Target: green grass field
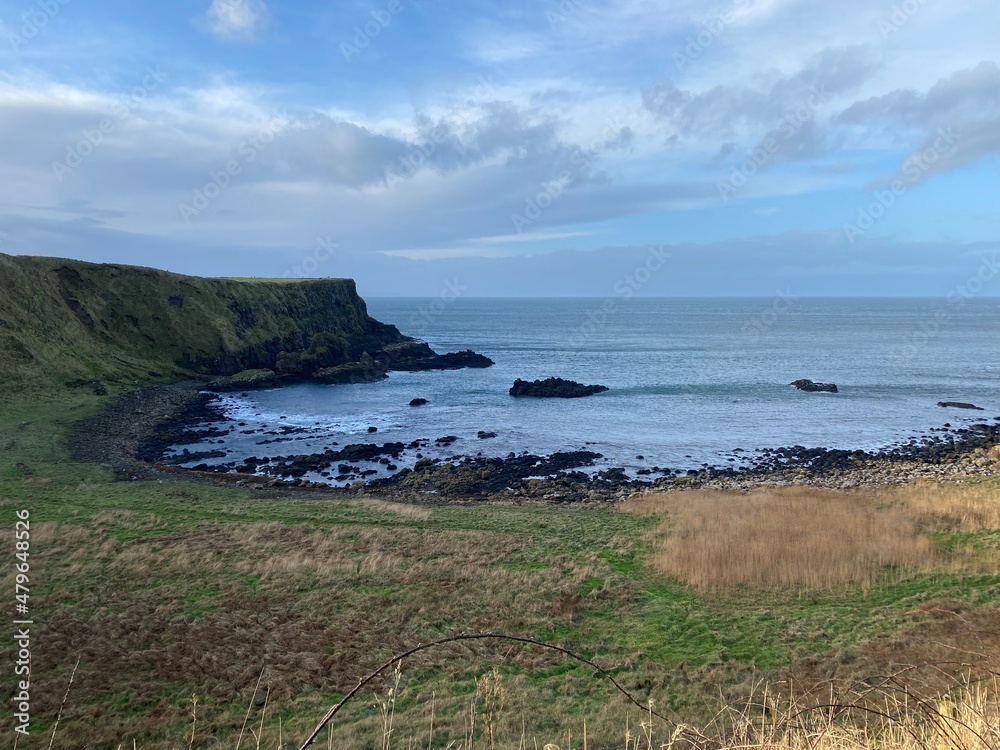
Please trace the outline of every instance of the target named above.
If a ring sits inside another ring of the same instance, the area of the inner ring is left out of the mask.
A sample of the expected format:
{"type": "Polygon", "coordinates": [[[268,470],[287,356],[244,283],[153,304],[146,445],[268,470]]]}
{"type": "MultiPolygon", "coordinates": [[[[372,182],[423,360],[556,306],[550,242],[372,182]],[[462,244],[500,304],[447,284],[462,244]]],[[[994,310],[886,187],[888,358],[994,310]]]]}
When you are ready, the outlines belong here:
{"type": "MultiPolygon", "coordinates": [[[[601,664],[639,699],[676,720],[705,721],[722,705],[746,699],[767,679],[867,676],[911,660],[932,659],[953,646],[975,653],[960,622],[978,622],[984,631],[999,623],[998,532],[932,529],[943,562],[931,571],[886,570],[874,586],[701,590],[664,576],[648,565],[662,531],[660,517],[613,510],[490,505],[417,507],[358,497],[268,499],[248,491],[177,481],[117,481],[102,468],[72,462],[64,444],[73,422],[92,414],[108,399],[79,390],[60,390],[52,395],[0,400],[0,513],[11,530],[19,508],[31,513],[32,737],[19,747],[45,747],[75,664],[79,661],[53,747],[229,747],[245,725],[243,746],[254,746],[261,731],[260,747],[295,746],[332,704],[376,665],[410,646],[462,632],[498,632],[555,642],[601,664]],[[940,633],[944,645],[914,633],[940,633]]],[[[428,746],[433,715],[435,748],[473,735],[515,748],[523,731],[529,745],[578,738],[586,719],[592,749],[619,743],[625,717],[641,718],[612,687],[581,664],[540,649],[498,644],[450,646],[418,655],[403,664],[397,693],[387,677],[338,714],[330,735],[336,747],[383,747],[384,723],[392,712],[394,747],[428,746]]],[[[13,605],[13,534],[8,532],[3,577],[13,605]]],[[[0,645],[5,666],[14,660],[8,627],[0,645]]]]}

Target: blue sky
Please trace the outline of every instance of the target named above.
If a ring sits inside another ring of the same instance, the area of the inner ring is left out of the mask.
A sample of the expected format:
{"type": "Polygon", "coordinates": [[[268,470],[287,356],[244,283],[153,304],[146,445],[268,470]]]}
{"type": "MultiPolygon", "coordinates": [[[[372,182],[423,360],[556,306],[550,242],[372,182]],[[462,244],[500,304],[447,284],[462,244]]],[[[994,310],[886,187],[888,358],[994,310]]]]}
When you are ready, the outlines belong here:
{"type": "Polygon", "coordinates": [[[606,295],[657,247],[663,261],[636,294],[890,294],[944,296],[976,276],[983,294],[999,294],[1000,78],[996,41],[1000,8],[994,0],[817,3],[804,0],[577,0],[434,2],[415,0],[313,3],[266,0],[184,0],[167,4],[70,0],[0,1],[0,251],[140,264],[203,275],[353,276],[367,295],[434,295],[456,281],[472,295],[606,295]]]}

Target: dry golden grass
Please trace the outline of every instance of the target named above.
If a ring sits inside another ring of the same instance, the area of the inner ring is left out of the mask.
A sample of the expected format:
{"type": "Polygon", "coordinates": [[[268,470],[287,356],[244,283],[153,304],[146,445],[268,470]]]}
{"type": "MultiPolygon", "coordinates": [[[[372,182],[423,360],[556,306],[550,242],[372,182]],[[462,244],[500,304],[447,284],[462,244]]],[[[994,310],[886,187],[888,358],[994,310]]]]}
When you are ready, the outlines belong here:
{"type": "Polygon", "coordinates": [[[743,585],[761,588],[792,586],[824,588],[850,583],[871,586],[889,565],[914,570],[932,565],[936,556],[929,540],[920,533],[915,519],[898,505],[882,505],[876,497],[860,493],[843,493],[802,488],[761,489],[751,493],[702,491],[647,495],[628,502],[624,510],[664,516],[657,550],[650,562],[656,570],[697,587],[710,589],[743,585]]]}
{"type": "MultiPolygon", "coordinates": [[[[657,550],[650,562],[656,570],[697,587],[712,589],[742,585],[763,588],[794,586],[826,588],[843,584],[872,585],[890,569],[901,571],[928,571],[947,563],[953,569],[962,563],[956,555],[947,561],[926,536],[933,533],[974,532],[1000,529],[1000,492],[992,486],[976,485],[919,484],[883,490],[839,491],[802,487],[764,488],[748,493],[701,490],[672,493],[652,493],[634,496],[621,508],[626,512],[659,516],[664,519],[657,530],[657,550]]],[[[976,561],[980,570],[996,573],[997,559],[976,561]]]]}
{"type": "Polygon", "coordinates": [[[664,748],[717,748],[721,750],[890,750],[996,750],[1000,745],[1000,709],[994,681],[987,689],[982,683],[969,687],[960,687],[945,696],[928,698],[884,691],[864,696],[864,708],[853,708],[841,700],[830,701],[834,705],[810,708],[796,703],[783,703],[768,696],[758,705],[730,713],[728,729],[716,734],[709,734],[678,726],[667,743],[649,742],[648,731],[628,746],[635,750],[656,746],[664,748]]]}
{"type": "Polygon", "coordinates": [[[896,489],[881,496],[883,502],[897,503],[906,508],[907,513],[925,528],[932,531],[950,531],[973,532],[989,529],[1000,529],[1000,492],[995,488],[982,485],[972,486],[962,486],[934,484],[920,484],[896,489]]]}
{"type": "Polygon", "coordinates": [[[650,700],[648,711],[624,710],[615,700],[587,718],[571,717],[557,723],[558,729],[536,730],[538,697],[527,694],[517,679],[511,681],[495,668],[478,679],[473,696],[417,696],[420,717],[410,715],[409,722],[392,725],[395,702],[407,695],[397,670],[385,696],[374,696],[382,715],[355,727],[355,733],[340,739],[346,746],[392,748],[446,747],[450,750],[544,748],[548,750],[582,750],[620,748],[627,750],[915,750],[996,750],[1000,745],[1000,708],[996,677],[987,672],[985,682],[953,682],[948,693],[926,695],[911,690],[902,683],[840,692],[841,687],[829,682],[824,694],[792,699],[765,685],[745,704],[723,708],[708,725],[700,727],[663,721],[650,700]],[[435,725],[435,720],[449,704],[463,715],[460,720],[435,725]]]}
{"type": "Polygon", "coordinates": [[[354,503],[370,511],[381,514],[390,514],[421,521],[429,520],[433,514],[429,508],[412,504],[398,503],[372,498],[365,498],[354,503]]]}

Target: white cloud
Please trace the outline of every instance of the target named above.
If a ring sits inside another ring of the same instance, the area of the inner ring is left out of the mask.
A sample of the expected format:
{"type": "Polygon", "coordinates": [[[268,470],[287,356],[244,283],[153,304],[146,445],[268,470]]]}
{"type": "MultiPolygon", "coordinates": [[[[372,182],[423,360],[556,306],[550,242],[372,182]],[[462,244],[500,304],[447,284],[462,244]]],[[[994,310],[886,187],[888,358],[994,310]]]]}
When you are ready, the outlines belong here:
{"type": "Polygon", "coordinates": [[[542,35],[526,33],[492,32],[480,35],[471,40],[469,53],[470,57],[481,62],[494,65],[527,59],[534,57],[541,53],[546,47],[546,39],[542,35]]]}
{"type": "Polygon", "coordinates": [[[263,0],[213,0],[205,16],[209,31],[216,37],[224,41],[235,42],[253,40],[264,25],[266,14],[266,7],[263,0]]]}

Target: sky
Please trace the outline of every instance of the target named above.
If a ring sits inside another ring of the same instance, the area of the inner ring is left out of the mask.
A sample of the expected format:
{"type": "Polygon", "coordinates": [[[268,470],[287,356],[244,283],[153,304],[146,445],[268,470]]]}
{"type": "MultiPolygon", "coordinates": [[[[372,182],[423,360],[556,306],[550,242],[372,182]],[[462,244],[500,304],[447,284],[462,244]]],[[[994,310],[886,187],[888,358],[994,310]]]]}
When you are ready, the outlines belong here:
{"type": "Polygon", "coordinates": [[[366,1],[191,0],[154,4],[122,0],[0,0],[0,252],[146,265],[201,276],[354,277],[365,296],[846,295],[1000,295],[1000,5],[994,0],[720,0],[382,0],[366,1]]]}

